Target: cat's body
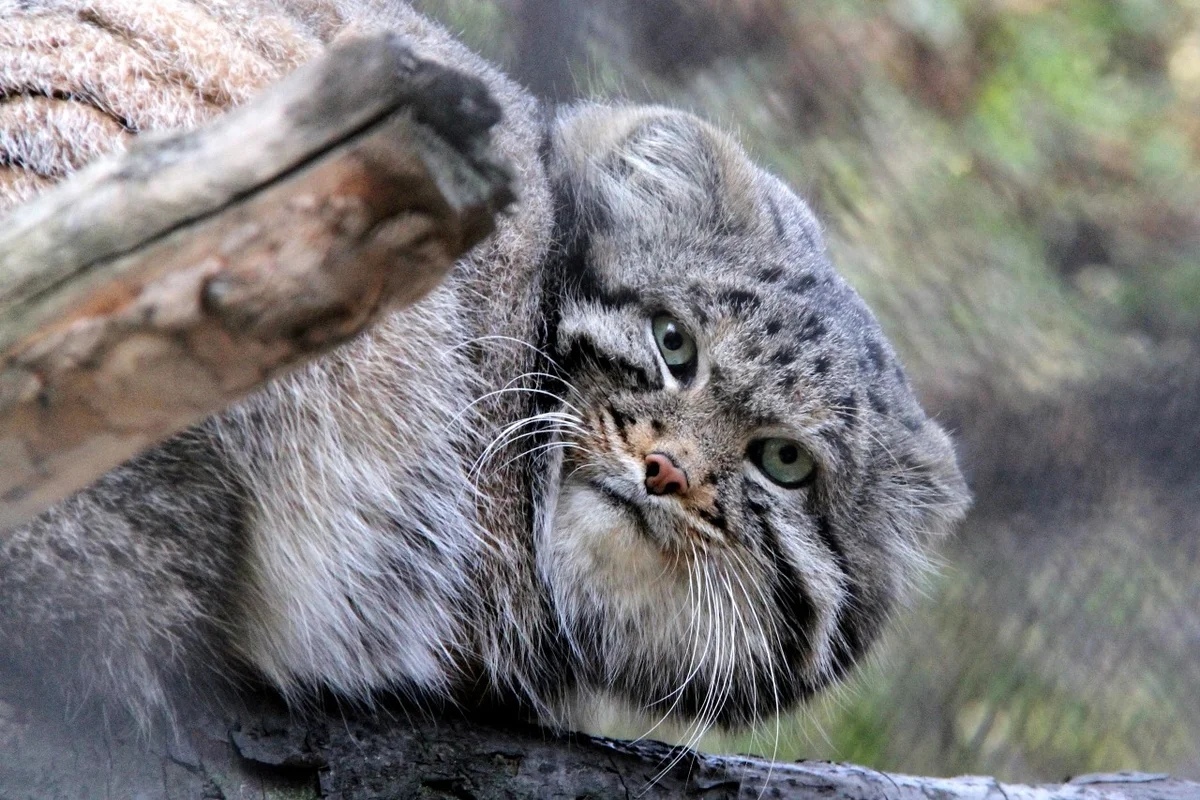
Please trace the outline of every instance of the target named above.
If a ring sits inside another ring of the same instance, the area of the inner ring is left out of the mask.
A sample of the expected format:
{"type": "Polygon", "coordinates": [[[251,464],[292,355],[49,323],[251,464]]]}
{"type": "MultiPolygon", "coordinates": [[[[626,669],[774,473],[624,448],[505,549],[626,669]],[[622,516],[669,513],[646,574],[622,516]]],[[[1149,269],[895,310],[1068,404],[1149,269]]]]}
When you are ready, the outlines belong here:
{"type": "MultiPolygon", "coordinates": [[[[522,197],[517,211],[431,295],[341,351],[121,468],[31,525],[0,538],[0,669],[9,692],[129,707],[141,716],[169,712],[215,680],[257,674],[292,694],[323,686],[355,698],[390,689],[426,698],[515,702],[552,721],[575,692],[604,692],[648,713],[740,725],[785,708],[846,673],[922,563],[924,546],[962,514],[966,499],[948,440],[922,413],[874,319],[827,262],[813,216],[782,184],[753,166],[733,141],[691,116],[667,110],[586,105],[551,114],[413,11],[386,3],[309,4],[296,14],[326,37],[346,21],[398,29],[426,52],[485,78],[505,109],[497,147],[516,167],[522,197]]],[[[127,0],[34,4],[13,19],[51,5],[101,28],[127,0]]],[[[214,14],[266,15],[274,3],[191,5],[214,14]]]]}

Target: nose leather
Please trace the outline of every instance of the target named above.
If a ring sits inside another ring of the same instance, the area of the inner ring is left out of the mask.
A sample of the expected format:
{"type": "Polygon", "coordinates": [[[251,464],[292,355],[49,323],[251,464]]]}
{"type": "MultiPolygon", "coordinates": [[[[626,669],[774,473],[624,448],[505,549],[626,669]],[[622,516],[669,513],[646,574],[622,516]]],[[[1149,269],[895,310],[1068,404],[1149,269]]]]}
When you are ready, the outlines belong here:
{"type": "Polygon", "coordinates": [[[655,495],[686,494],[688,490],[688,482],[686,474],[669,455],[661,452],[652,452],[645,457],[645,487],[649,493],[655,495]]]}

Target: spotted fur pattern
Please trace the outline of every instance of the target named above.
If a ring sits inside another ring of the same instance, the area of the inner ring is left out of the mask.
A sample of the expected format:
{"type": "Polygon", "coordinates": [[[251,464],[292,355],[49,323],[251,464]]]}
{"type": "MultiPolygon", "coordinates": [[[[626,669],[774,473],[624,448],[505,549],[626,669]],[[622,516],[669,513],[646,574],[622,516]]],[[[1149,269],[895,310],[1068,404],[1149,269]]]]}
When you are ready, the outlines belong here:
{"type": "Polygon", "coordinates": [[[331,3],[340,23],[397,28],[425,52],[485,78],[507,111],[497,146],[516,166],[523,198],[517,212],[435,292],[359,341],[122,468],[0,543],[0,630],[8,688],[36,686],[59,698],[130,706],[142,720],[176,708],[209,676],[260,676],[299,699],[320,686],[360,700],[387,691],[454,702],[508,701],[554,723],[579,693],[610,696],[651,715],[738,727],[788,708],[848,673],[924,565],[929,545],[962,515],[967,499],[948,438],[920,409],[891,347],[862,301],[830,267],[813,214],[786,186],[752,164],[734,140],[692,116],[662,108],[583,105],[550,114],[434,26],[400,5],[331,3]],[[813,481],[788,490],[770,480],[748,455],[763,436],[784,436],[801,444],[816,463],[813,481]],[[650,326],[663,313],[680,322],[698,344],[694,371],[680,379],[665,366],[650,326]],[[653,496],[645,487],[646,455],[666,451],[687,475],[687,492],[653,496]]]}
{"type": "Polygon", "coordinates": [[[895,354],[859,297],[830,267],[813,214],[785,185],[754,166],[732,139],[686,114],[659,108],[584,107],[564,111],[556,129],[554,175],[565,247],[555,268],[556,321],[548,346],[561,366],[572,423],[565,433],[555,523],[543,530],[537,553],[558,614],[590,683],[613,687],[636,707],[731,725],[742,725],[790,706],[847,673],[873,639],[911,580],[923,571],[928,542],[947,531],[965,509],[965,493],[947,436],[920,410],[895,354]],[[773,435],[799,441],[817,462],[813,483],[790,490],[773,483],[747,456],[753,442],[773,435]],[[694,335],[699,353],[695,374],[680,380],[670,373],[655,344],[650,321],[662,313],[680,321],[694,335]],[[652,452],[667,452],[688,474],[688,492],[654,497],[643,490],[644,457],[652,452]]]}

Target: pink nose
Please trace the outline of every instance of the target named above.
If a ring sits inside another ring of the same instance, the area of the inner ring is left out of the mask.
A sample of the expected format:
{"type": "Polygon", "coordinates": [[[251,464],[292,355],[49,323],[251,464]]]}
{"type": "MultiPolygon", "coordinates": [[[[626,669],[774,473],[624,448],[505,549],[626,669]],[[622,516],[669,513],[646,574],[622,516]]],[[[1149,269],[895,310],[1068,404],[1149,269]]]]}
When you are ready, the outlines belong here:
{"type": "Polygon", "coordinates": [[[666,454],[659,452],[654,452],[645,457],[645,484],[647,491],[654,495],[685,494],[688,490],[688,483],[686,473],[666,454]]]}

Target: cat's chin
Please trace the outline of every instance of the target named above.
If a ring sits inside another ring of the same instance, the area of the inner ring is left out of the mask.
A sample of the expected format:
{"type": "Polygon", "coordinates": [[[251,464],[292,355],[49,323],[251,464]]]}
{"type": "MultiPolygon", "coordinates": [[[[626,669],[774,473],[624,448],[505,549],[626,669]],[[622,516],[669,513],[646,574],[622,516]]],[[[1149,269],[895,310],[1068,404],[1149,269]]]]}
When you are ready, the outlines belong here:
{"type": "Polygon", "coordinates": [[[662,580],[670,569],[671,558],[665,541],[655,531],[645,512],[628,493],[624,493],[615,481],[570,478],[560,487],[548,550],[555,571],[565,570],[593,585],[601,586],[632,599],[639,596],[662,580]]]}
{"type": "Polygon", "coordinates": [[[650,729],[663,717],[688,725],[703,717],[703,725],[714,723],[740,725],[777,711],[796,694],[779,683],[790,679],[777,667],[777,638],[758,622],[768,610],[747,606],[757,598],[731,589],[749,584],[753,577],[742,574],[726,585],[717,562],[707,563],[712,569],[697,569],[697,559],[706,553],[663,549],[630,521],[630,513],[587,478],[567,477],[558,494],[553,521],[538,552],[538,561],[584,688],[651,721],[650,729]]]}

